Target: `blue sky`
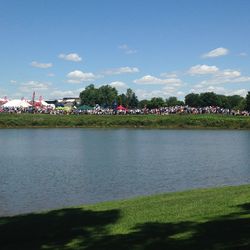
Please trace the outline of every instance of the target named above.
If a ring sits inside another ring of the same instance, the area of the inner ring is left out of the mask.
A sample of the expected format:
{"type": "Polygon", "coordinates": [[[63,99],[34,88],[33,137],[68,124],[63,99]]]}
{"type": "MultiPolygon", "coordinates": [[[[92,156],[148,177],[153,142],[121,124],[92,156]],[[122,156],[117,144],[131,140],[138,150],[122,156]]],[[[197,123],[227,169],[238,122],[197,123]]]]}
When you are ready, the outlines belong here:
{"type": "Polygon", "coordinates": [[[0,68],[0,97],[18,98],[22,97],[31,98],[33,91],[47,99],[52,99],[71,96],[78,96],[80,91],[92,83],[98,87],[107,83],[117,88],[121,92],[125,92],[127,88],[132,88],[140,99],[148,99],[155,96],[166,98],[170,96],[176,96],[181,99],[190,92],[198,93],[208,91],[229,95],[238,94],[245,96],[250,89],[250,66],[249,62],[250,50],[250,0],[211,0],[207,1],[193,0],[86,0],[0,0],[0,49],[1,53],[0,68]]]}

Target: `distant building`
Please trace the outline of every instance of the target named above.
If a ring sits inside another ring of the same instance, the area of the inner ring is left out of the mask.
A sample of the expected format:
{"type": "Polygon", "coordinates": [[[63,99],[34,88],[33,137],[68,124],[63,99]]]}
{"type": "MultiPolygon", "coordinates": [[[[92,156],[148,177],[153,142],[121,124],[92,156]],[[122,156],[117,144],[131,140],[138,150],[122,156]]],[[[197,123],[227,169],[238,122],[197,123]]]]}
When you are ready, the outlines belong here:
{"type": "Polygon", "coordinates": [[[80,104],[80,98],[78,97],[64,97],[63,100],[63,102],[66,102],[64,103],[69,102],[75,102],[80,104]]]}
{"type": "Polygon", "coordinates": [[[68,107],[77,106],[75,105],[80,105],[81,100],[80,99],[78,96],[77,98],[71,97],[65,97],[62,99],[62,104],[63,102],[64,106],[68,107]]]}
{"type": "Polygon", "coordinates": [[[45,101],[49,104],[53,104],[56,105],[57,104],[57,100],[49,100],[51,101],[45,101]]]}
{"type": "Polygon", "coordinates": [[[81,100],[80,99],[79,97],[75,98],[77,97],[65,97],[62,99],[46,101],[49,104],[53,104],[57,107],[71,107],[80,105],[81,100]]]}

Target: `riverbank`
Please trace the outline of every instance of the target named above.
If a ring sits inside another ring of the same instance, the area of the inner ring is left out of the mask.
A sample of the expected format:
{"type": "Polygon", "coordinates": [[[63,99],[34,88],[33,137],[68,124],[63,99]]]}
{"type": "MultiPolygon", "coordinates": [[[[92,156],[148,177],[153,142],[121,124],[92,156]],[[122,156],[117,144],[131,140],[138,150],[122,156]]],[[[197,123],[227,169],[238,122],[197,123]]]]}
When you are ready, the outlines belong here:
{"type": "Polygon", "coordinates": [[[0,218],[0,249],[198,249],[250,249],[250,185],[243,186],[206,189],[201,189],[190,191],[157,195],[121,201],[109,202],[86,206],[63,209],[40,213],[0,218]]]}
{"type": "Polygon", "coordinates": [[[75,127],[116,128],[122,127],[133,128],[155,128],[178,129],[231,129],[250,129],[250,117],[222,115],[206,115],[208,114],[200,115],[158,115],[58,115],[36,114],[0,114],[0,128],[59,128],[75,127]]]}

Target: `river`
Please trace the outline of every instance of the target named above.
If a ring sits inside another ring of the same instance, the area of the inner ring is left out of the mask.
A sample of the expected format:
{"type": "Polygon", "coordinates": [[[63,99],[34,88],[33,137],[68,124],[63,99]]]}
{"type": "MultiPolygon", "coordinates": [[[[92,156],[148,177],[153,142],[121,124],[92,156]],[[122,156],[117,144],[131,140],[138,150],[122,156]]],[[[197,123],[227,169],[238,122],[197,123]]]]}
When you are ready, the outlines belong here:
{"type": "Polygon", "coordinates": [[[127,198],[137,196],[176,191],[205,187],[234,185],[250,183],[250,166],[249,162],[250,144],[250,131],[208,130],[172,130],[140,129],[0,129],[0,216],[13,215],[17,214],[99,202],[127,198]]]}

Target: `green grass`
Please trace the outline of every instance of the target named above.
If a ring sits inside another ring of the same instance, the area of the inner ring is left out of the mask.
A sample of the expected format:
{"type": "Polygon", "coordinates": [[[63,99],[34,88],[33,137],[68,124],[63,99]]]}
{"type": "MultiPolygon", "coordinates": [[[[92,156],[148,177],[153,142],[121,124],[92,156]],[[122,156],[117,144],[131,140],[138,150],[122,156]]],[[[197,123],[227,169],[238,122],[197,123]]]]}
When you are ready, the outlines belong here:
{"type": "Polygon", "coordinates": [[[250,184],[245,186],[202,189],[184,192],[165,194],[136,198],[128,200],[109,202],[79,207],[61,209],[42,213],[30,214],[11,217],[0,218],[0,249],[127,249],[192,249],[196,250],[207,249],[250,249],[250,184]]]}
{"type": "Polygon", "coordinates": [[[0,114],[0,128],[4,128],[43,127],[86,127],[115,128],[119,127],[144,128],[178,128],[176,129],[186,128],[191,129],[196,128],[219,129],[250,129],[250,117],[219,115],[170,115],[166,116],[154,115],[105,115],[101,116],[93,115],[66,115],[22,114],[0,114]]]}

